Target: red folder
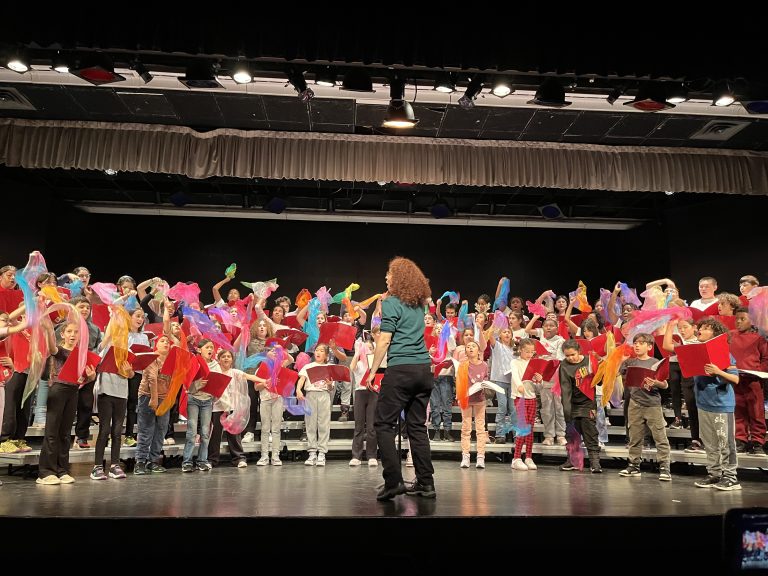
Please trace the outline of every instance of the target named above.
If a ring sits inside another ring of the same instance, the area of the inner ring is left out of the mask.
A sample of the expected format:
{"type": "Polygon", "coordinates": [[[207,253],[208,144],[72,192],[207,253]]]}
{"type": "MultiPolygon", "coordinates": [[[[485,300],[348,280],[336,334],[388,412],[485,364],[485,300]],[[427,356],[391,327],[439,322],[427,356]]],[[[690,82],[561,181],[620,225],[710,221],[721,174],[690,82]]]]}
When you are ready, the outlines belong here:
{"type": "Polygon", "coordinates": [[[229,376],[216,372],[209,372],[206,384],[202,390],[217,398],[220,398],[229,384],[232,378],[229,376]]]}
{"type": "MultiPolygon", "coordinates": [[[[385,374],[383,373],[375,373],[373,383],[370,389],[374,392],[379,393],[381,388],[382,381],[385,374]]],[[[360,384],[365,384],[370,374],[370,370],[367,370],[360,384]]]]}
{"type": "Polygon", "coordinates": [[[288,344],[286,340],[279,338],[275,337],[271,337],[266,340],[264,345],[265,349],[277,344],[283,348],[287,348],[288,344]]]}
{"type": "Polygon", "coordinates": [[[300,330],[292,329],[282,329],[276,331],[275,335],[279,338],[285,339],[287,342],[300,346],[307,340],[308,336],[307,334],[300,330]]]}
{"type": "Polygon", "coordinates": [[[163,335],[163,323],[157,323],[153,324],[148,324],[144,326],[144,333],[150,333],[154,336],[150,336],[150,340],[152,337],[157,338],[163,335]]]}
{"type": "Polygon", "coordinates": [[[323,380],[329,382],[333,381],[348,382],[350,381],[350,374],[349,370],[346,366],[336,365],[323,365],[321,366],[316,366],[308,369],[307,372],[310,382],[317,382],[323,380]]]}
{"type": "Polygon", "coordinates": [[[172,377],[175,368],[177,355],[181,349],[173,345],[170,350],[170,351],[164,362],[160,372],[161,375],[172,377]]]}
{"type": "Polygon", "coordinates": [[[719,310],[719,302],[717,301],[710,305],[703,311],[693,307],[689,307],[694,321],[697,321],[701,318],[707,316],[714,316],[718,314],[719,310]]]}
{"type": "Polygon", "coordinates": [[[736,330],[735,316],[731,316],[715,315],[714,318],[719,321],[726,326],[729,330],[736,330]]]}
{"type": "MultiPolygon", "coordinates": [[[[10,378],[13,373],[13,369],[2,365],[0,365],[0,385],[4,385],[10,378]]],[[[0,341],[0,358],[5,357],[10,357],[8,346],[8,339],[0,341]]]]}
{"type": "Polygon", "coordinates": [[[188,389],[192,382],[196,380],[208,378],[210,371],[206,361],[199,355],[194,355],[191,359],[191,363],[189,371],[187,373],[186,379],[183,383],[183,388],[188,389]]]}
{"type": "Polygon", "coordinates": [[[152,353],[153,349],[152,347],[140,344],[134,344],[129,347],[130,351],[135,354],[152,353]]]}
{"type": "Polygon", "coordinates": [[[25,371],[30,367],[29,354],[30,342],[27,335],[27,330],[16,333],[10,336],[12,346],[11,346],[13,354],[12,355],[15,371],[20,373],[25,371]]]}
{"type": "MultiPolygon", "coordinates": [[[[78,381],[81,376],[85,376],[85,371],[81,374],[77,374],[77,369],[79,350],[76,345],[64,363],[55,381],[73,384],[77,385],[82,384],[78,381]]],[[[96,353],[88,352],[87,355],[86,365],[96,369],[102,359],[96,353]]]]}
{"type": "Polygon", "coordinates": [[[0,312],[5,312],[10,313],[16,310],[23,301],[23,292],[20,290],[4,290],[0,292],[0,312]]]}
{"type": "Polygon", "coordinates": [[[600,334],[588,342],[592,351],[594,351],[597,355],[601,357],[605,357],[607,353],[606,350],[607,338],[607,334],[600,334]]]}
{"type": "Polygon", "coordinates": [[[528,364],[522,379],[524,381],[531,381],[534,374],[538,373],[542,375],[544,381],[551,381],[554,376],[556,371],[559,367],[559,361],[555,360],[546,360],[538,358],[532,358],[528,364]]]}
{"type": "MultiPolygon", "coordinates": [[[[119,374],[119,369],[116,363],[115,354],[115,347],[110,347],[98,367],[97,372],[102,373],[119,374]]],[[[135,359],[135,355],[127,351],[122,350],[127,353],[127,360],[132,366],[135,359]]]]}
{"type": "Polygon", "coordinates": [[[580,347],[581,352],[586,355],[593,350],[592,346],[589,340],[581,337],[573,339],[578,343],[580,347]]]}
{"type": "Polygon", "coordinates": [[[625,340],[623,333],[622,333],[620,328],[616,326],[612,328],[615,340],[616,345],[618,346],[624,342],[625,340]]]}
{"type": "Polygon", "coordinates": [[[155,361],[159,356],[157,353],[147,352],[145,353],[139,353],[134,355],[134,359],[130,362],[132,367],[134,371],[142,371],[155,361]]]}
{"type": "MultiPolygon", "coordinates": [[[[661,354],[663,358],[668,358],[674,353],[664,350],[663,345],[664,335],[655,335],[654,338],[656,345],[661,354]]],[[[675,334],[673,337],[673,341],[675,345],[679,345],[683,343],[679,335],[675,334]]]]}
{"type": "Polygon", "coordinates": [[[292,329],[300,330],[301,328],[297,319],[297,315],[293,314],[285,315],[281,323],[281,324],[288,327],[292,329]]]}
{"type": "Polygon", "coordinates": [[[354,348],[354,342],[356,334],[356,328],[337,322],[325,322],[320,327],[320,335],[317,343],[328,343],[331,339],[335,340],[337,346],[346,350],[350,350],[354,348]]]}
{"type": "Polygon", "coordinates": [[[624,386],[629,387],[642,387],[646,377],[661,381],[669,379],[669,360],[666,358],[656,364],[655,369],[651,368],[645,368],[637,366],[632,366],[628,367],[623,380],[624,386]]]}
{"type": "Polygon", "coordinates": [[[93,303],[91,309],[91,321],[102,331],[104,331],[109,321],[109,310],[107,304],[97,303],[93,303]]]}
{"type": "Polygon", "coordinates": [[[326,318],[326,322],[337,323],[341,321],[341,317],[340,316],[332,315],[327,315],[326,318]]]}
{"type": "Polygon", "coordinates": [[[570,320],[575,324],[580,327],[585,319],[587,318],[588,314],[585,314],[581,313],[579,314],[571,315],[570,320]]]}
{"type": "Polygon", "coordinates": [[[451,358],[447,358],[441,362],[433,366],[433,374],[436,378],[443,369],[449,368],[453,366],[453,361],[451,358]]]}
{"type": "Polygon", "coordinates": [[[539,340],[535,339],[533,339],[533,340],[535,347],[535,351],[538,356],[547,356],[551,354],[547,349],[539,340]]]}
{"type": "MultiPolygon", "coordinates": [[[[288,397],[292,395],[299,376],[298,372],[281,366],[278,376],[276,389],[270,389],[271,392],[277,393],[284,397],[288,397]]],[[[255,375],[268,381],[269,377],[269,369],[267,363],[261,363],[255,375]]]]}
{"type": "Polygon", "coordinates": [[[704,365],[708,363],[714,364],[724,371],[730,364],[730,354],[727,337],[727,334],[722,334],[706,342],[677,346],[675,348],[675,355],[676,353],[683,377],[705,376],[704,365]]]}

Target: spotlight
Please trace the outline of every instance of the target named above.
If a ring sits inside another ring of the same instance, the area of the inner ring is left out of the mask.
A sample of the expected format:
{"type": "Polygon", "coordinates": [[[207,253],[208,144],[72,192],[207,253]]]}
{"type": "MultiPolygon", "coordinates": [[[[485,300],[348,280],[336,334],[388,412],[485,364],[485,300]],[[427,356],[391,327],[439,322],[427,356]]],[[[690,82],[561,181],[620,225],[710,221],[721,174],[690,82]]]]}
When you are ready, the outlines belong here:
{"type": "Polygon", "coordinates": [[[722,81],[717,83],[713,92],[713,105],[723,107],[728,106],[735,101],[735,96],[728,82],[722,81]]]}
{"type": "Polygon", "coordinates": [[[213,89],[222,87],[215,77],[213,66],[209,63],[204,61],[196,61],[187,66],[185,76],[177,79],[190,89],[213,89]]]}
{"type": "Polygon", "coordinates": [[[294,71],[290,71],[288,78],[289,82],[294,88],[297,91],[299,99],[303,102],[309,102],[314,97],[314,93],[311,88],[307,87],[307,83],[302,72],[294,71]]]}
{"type": "Polygon", "coordinates": [[[751,100],[749,101],[741,100],[741,103],[748,113],[753,114],[768,114],[768,100],[751,100]]]}
{"type": "Polygon", "coordinates": [[[445,218],[451,215],[452,211],[446,202],[441,200],[438,200],[431,206],[430,211],[431,214],[434,218],[439,219],[445,218]]]}
{"type": "Polygon", "coordinates": [[[615,88],[610,92],[606,98],[607,102],[612,105],[625,93],[626,89],[623,85],[615,88]]]}
{"type": "Polygon", "coordinates": [[[264,204],[263,209],[267,211],[275,214],[279,214],[283,212],[286,208],[287,204],[286,200],[278,196],[274,196],[264,204]]]}
{"type": "Polygon", "coordinates": [[[564,215],[558,205],[553,203],[554,204],[550,204],[538,207],[540,213],[544,219],[558,219],[564,217],[564,215]]]}
{"type": "Polygon", "coordinates": [[[665,88],[662,84],[654,83],[647,83],[640,87],[634,100],[624,103],[625,106],[630,106],[640,111],[651,112],[674,108],[675,104],[667,101],[665,88]]]}
{"type": "Polygon", "coordinates": [[[104,173],[109,176],[113,176],[117,174],[118,171],[117,170],[110,168],[106,168],[108,169],[104,169],[104,173]]]}
{"type": "Polygon", "coordinates": [[[131,67],[144,82],[145,84],[150,82],[153,78],[152,74],[142,62],[135,60],[131,67]]]}
{"type": "Polygon", "coordinates": [[[412,128],[419,122],[416,118],[411,104],[404,99],[405,82],[399,78],[394,78],[390,85],[390,102],[382,126],[390,128],[412,128]]]}
{"type": "Polygon", "coordinates": [[[464,95],[458,100],[458,104],[464,109],[470,109],[474,107],[474,101],[482,90],[483,84],[481,77],[477,75],[470,80],[469,86],[468,85],[464,95]]]}
{"type": "Polygon", "coordinates": [[[512,87],[511,83],[508,79],[504,78],[497,78],[494,82],[493,86],[491,90],[493,94],[497,96],[502,98],[508,95],[514,91],[512,87]]]}
{"type": "Polygon", "coordinates": [[[105,54],[97,52],[84,56],[81,62],[79,62],[75,68],[70,68],[69,72],[95,85],[101,85],[125,80],[125,76],[115,73],[112,60],[105,54]]]}
{"type": "Polygon", "coordinates": [[[13,71],[21,74],[27,72],[29,69],[29,61],[24,50],[17,50],[9,55],[6,62],[6,67],[13,71]]]}
{"type": "Polygon", "coordinates": [[[435,81],[433,90],[443,93],[451,93],[456,90],[454,77],[450,74],[441,74],[435,81]]]}
{"type": "Polygon", "coordinates": [[[329,67],[326,67],[316,73],[315,78],[315,84],[326,87],[334,87],[336,84],[337,76],[336,72],[329,67]]]}
{"type": "Polygon", "coordinates": [[[232,70],[231,78],[238,84],[249,84],[252,80],[252,74],[246,62],[238,61],[232,70]]]}
{"type": "Polygon", "coordinates": [[[573,103],[565,100],[565,90],[563,86],[557,78],[547,77],[539,87],[534,98],[527,103],[532,104],[550,107],[563,107],[571,105],[573,103]]]}
{"type": "Polygon", "coordinates": [[[191,198],[182,190],[176,192],[169,197],[170,202],[177,207],[182,207],[189,203],[191,198]]]}
{"type": "Polygon", "coordinates": [[[688,91],[686,87],[682,84],[676,84],[669,88],[667,94],[667,101],[674,104],[679,104],[685,102],[689,99],[688,96],[688,91]]]}
{"type": "Polygon", "coordinates": [[[363,70],[356,69],[348,71],[345,75],[342,83],[341,90],[361,92],[374,92],[371,79],[368,73],[363,70]]]}
{"type": "Polygon", "coordinates": [[[64,74],[69,72],[69,64],[67,60],[61,53],[62,52],[57,52],[56,56],[52,60],[52,64],[51,68],[56,72],[64,74]]]}

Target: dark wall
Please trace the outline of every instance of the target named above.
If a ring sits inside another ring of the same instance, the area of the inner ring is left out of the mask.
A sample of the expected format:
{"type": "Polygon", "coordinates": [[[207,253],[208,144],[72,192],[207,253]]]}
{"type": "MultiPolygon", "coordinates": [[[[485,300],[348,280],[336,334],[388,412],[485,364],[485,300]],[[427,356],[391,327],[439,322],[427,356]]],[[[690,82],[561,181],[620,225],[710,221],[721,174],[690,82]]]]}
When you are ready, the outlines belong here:
{"type": "Polygon", "coordinates": [[[44,255],[47,247],[47,238],[53,235],[50,230],[51,226],[49,222],[50,210],[50,198],[48,193],[27,189],[17,189],[11,186],[3,185],[0,190],[2,194],[2,207],[0,211],[2,218],[0,225],[0,267],[10,263],[21,268],[27,263],[29,253],[33,250],[40,250],[44,255]]]}
{"type": "MultiPolygon", "coordinates": [[[[597,298],[599,286],[610,287],[619,279],[633,286],[647,279],[665,276],[669,272],[665,253],[638,260],[631,257],[634,247],[647,232],[637,231],[619,232],[607,231],[510,229],[344,223],[296,222],[99,215],[72,212],[66,220],[83,233],[70,235],[64,240],[49,241],[45,255],[50,268],[58,273],[82,264],[90,267],[94,281],[115,282],[120,275],[128,273],[140,281],[158,274],[171,282],[193,280],[200,284],[204,301],[210,301],[210,286],[222,278],[225,268],[233,261],[239,266],[235,286],[239,280],[255,281],[278,277],[279,293],[293,297],[305,286],[313,292],[324,284],[335,294],[354,281],[362,286],[356,296],[362,298],[385,289],[384,277],[389,259],[398,254],[415,260],[430,279],[435,297],[447,290],[459,290],[470,300],[487,291],[492,297],[500,275],[509,276],[513,292],[532,299],[549,287],[560,293],[574,290],[580,278],[588,285],[590,298],[597,298]]],[[[652,234],[659,235],[662,231],[655,225],[652,234]]]]}
{"type": "Polygon", "coordinates": [[[690,301],[698,297],[698,279],[703,276],[714,276],[718,281],[719,290],[739,294],[738,278],[746,274],[756,275],[762,284],[768,284],[768,227],[765,222],[768,215],[768,197],[748,197],[723,195],[706,204],[666,213],[665,218],[670,240],[669,251],[671,277],[679,286],[682,296],[690,301]]]}

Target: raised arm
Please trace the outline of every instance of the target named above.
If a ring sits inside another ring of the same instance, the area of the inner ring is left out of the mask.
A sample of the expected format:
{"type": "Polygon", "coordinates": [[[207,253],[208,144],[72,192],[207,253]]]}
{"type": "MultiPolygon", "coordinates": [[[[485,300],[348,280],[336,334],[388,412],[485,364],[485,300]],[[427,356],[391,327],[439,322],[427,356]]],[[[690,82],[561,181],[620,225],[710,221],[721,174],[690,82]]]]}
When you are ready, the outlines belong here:
{"type": "Polygon", "coordinates": [[[531,335],[535,335],[536,333],[536,328],[533,327],[535,323],[540,317],[539,315],[533,314],[532,318],[531,319],[524,328],[526,333],[531,335]]]}
{"type": "Polygon", "coordinates": [[[609,300],[607,314],[608,312],[608,318],[611,324],[614,325],[618,322],[619,318],[616,314],[615,309],[616,301],[621,290],[620,282],[617,282],[609,300]]]}
{"type": "Polygon", "coordinates": [[[574,306],[576,302],[576,298],[569,298],[569,304],[565,312],[565,321],[568,327],[570,334],[574,336],[578,333],[579,328],[571,319],[572,311],[574,306]]]}
{"type": "Polygon", "coordinates": [[[212,287],[212,295],[214,299],[214,304],[224,299],[220,295],[220,290],[223,286],[231,281],[231,277],[226,277],[212,287]]]}

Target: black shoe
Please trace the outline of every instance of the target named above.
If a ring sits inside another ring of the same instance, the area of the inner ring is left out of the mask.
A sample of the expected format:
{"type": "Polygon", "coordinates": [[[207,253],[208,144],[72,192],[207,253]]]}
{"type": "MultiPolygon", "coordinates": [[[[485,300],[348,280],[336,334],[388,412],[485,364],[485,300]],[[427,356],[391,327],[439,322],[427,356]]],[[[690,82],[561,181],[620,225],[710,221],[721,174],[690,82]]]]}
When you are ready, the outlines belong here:
{"type": "Polygon", "coordinates": [[[506,444],[506,437],[504,436],[496,436],[494,440],[494,444],[506,444]]]}
{"type": "Polygon", "coordinates": [[[138,461],[135,466],[133,471],[134,475],[143,475],[148,474],[147,467],[147,463],[142,461],[138,461]]]}
{"type": "Polygon", "coordinates": [[[406,490],[406,494],[410,496],[419,496],[432,499],[436,498],[436,492],[434,486],[429,484],[424,485],[417,481],[415,481],[411,486],[411,487],[406,490]]]}
{"type": "Polygon", "coordinates": [[[165,473],[166,469],[162,466],[154,462],[150,462],[147,466],[147,472],[156,473],[165,473]]]}
{"type": "Polygon", "coordinates": [[[744,454],[748,452],[749,448],[749,446],[747,442],[740,440],[736,439],[736,452],[742,454],[744,454]]]}
{"type": "Polygon", "coordinates": [[[590,462],[590,470],[592,474],[597,474],[602,473],[602,470],[601,465],[599,459],[591,459],[590,462]]]}
{"type": "Polygon", "coordinates": [[[572,461],[568,460],[558,468],[562,471],[572,471],[578,469],[570,462],[572,461]]]}
{"type": "Polygon", "coordinates": [[[443,440],[449,442],[454,442],[454,439],[452,438],[449,430],[443,430],[442,435],[443,433],[443,440]]]}
{"type": "Polygon", "coordinates": [[[441,439],[441,430],[439,429],[435,429],[433,435],[431,439],[431,441],[440,441],[441,439]]]}
{"type": "Polygon", "coordinates": [[[402,481],[395,486],[389,487],[384,486],[377,494],[377,501],[385,501],[390,500],[395,497],[402,494],[406,494],[406,488],[402,481]]]}

